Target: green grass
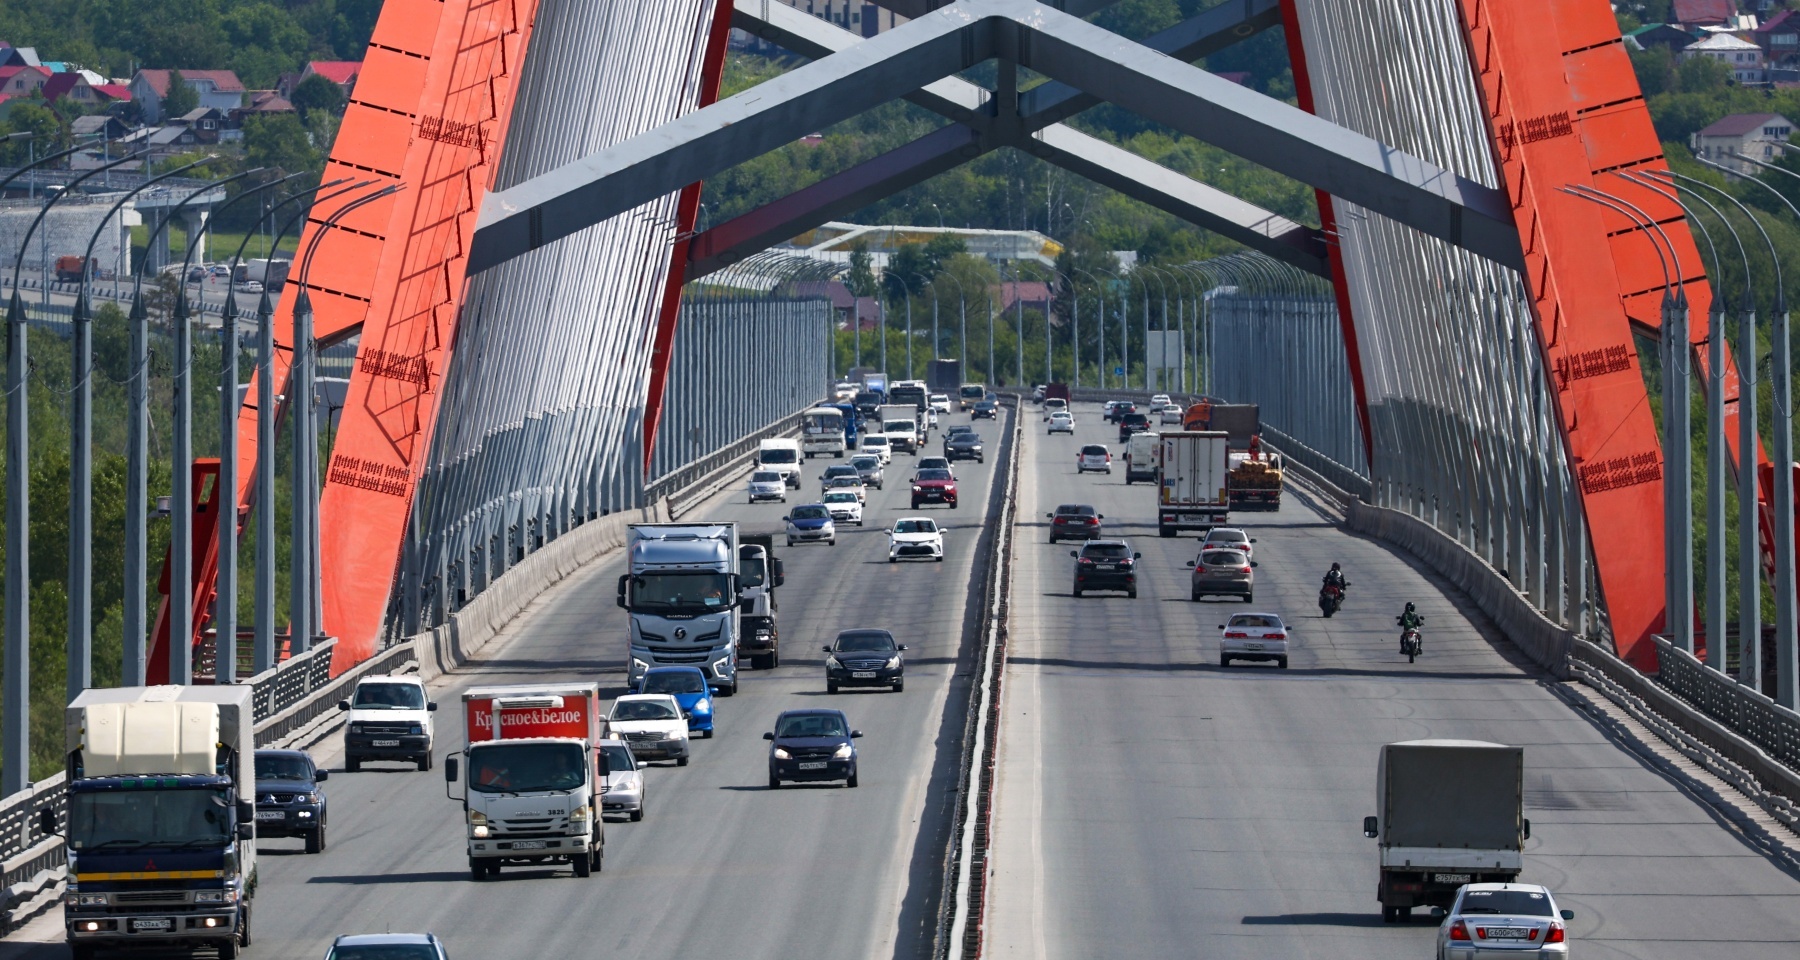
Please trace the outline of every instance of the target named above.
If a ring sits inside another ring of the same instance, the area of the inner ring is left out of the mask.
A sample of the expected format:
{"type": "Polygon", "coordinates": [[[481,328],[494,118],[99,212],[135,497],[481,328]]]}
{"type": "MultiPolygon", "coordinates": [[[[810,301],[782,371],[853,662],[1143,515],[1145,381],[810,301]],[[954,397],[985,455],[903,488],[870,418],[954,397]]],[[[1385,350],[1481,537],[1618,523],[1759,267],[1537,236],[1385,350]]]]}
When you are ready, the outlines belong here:
{"type": "MultiPolygon", "coordinates": [[[[245,240],[245,232],[213,231],[208,238],[212,260],[222,261],[229,258],[245,240]]],[[[133,262],[141,262],[147,248],[149,233],[148,227],[140,224],[132,230],[133,262]]],[[[267,239],[259,233],[250,237],[243,253],[245,259],[267,258],[267,239]]],[[[187,240],[185,233],[176,226],[170,230],[169,244],[171,256],[177,260],[185,256],[187,240]]],[[[298,237],[291,234],[277,247],[281,254],[292,258],[298,245],[298,237]]],[[[204,262],[206,250],[196,252],[195,263],[204,262]]]]}

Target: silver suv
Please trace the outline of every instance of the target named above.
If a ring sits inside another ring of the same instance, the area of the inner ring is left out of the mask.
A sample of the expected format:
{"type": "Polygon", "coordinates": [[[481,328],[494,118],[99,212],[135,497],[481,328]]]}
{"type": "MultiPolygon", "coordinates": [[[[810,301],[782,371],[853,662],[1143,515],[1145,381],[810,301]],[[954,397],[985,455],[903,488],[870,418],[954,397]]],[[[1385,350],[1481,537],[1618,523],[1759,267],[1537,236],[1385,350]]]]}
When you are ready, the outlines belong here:
{"type": "Polygon", "coordinates": [[[880,458],[873,454],[865,455],[860,454],[852,458],[851,463],[865,486],[877,489],[882,489],[883,481],[883,470],[880,458]]]}

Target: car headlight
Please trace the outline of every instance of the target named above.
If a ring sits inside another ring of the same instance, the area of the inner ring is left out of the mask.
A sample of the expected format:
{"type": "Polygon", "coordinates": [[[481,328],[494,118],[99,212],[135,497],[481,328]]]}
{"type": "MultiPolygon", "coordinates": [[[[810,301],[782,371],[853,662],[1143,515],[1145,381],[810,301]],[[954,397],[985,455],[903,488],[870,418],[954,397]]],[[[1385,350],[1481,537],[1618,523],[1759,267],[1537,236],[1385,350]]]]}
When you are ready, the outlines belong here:
{"type": "Polygon", "coordinates": [[[914,485],[912,488],[912,492],[917,493],[923,492],[923,486],[914,485]]]}
{"type": "Polygon", "coordinates": [[[791,754],[785,749],[781,747],[775,747],[772,752],[773,758],[784,760],[791,759],[791,754]]]}
{"type": "Polygon", "coordinates": [[[693,710],[696,712],[710,712],[711,706],[710,701],[703,697],[695,703],[693,710]]]}
{"type": "Polygon", "coordinates": [[[107,906],[107,897],[103,894],[69,894],[66,899],[67,904],[73,906],[107,906]]]}
{"type": "Polygon", "coordinates": [[[901,656],[896,655],[887,662],[886,667],[889,669],[898,669],[901,665],[901,656]]]}
{"type": "Polygon", "coordinates": [[[828,655],[827,657],[826,664],[828,668],[841,669],[843,664],[833,655],[828,655]]]}
{"type": "Polygon", "coordinates": [[[490,832],[488,826],[474,826],[471,832],[473,837],[477,839],[484,839],[488,837],[490,832]]]}
{"type": "Polygon", "coordinates": [[[833,755],[833,759],[848,759],[852,756],[853,750],[852,744],[848,743],[844,743],[839,746],[833,755]]]}
{"type": "Polygon", "coordinates": [[[480,811],[472,810],[467,812],[467,822],[472,825],[484,825],[488,823],[488,818],[486,814],[480,811]]]}
{"type": "Polygon", "coordinates": [[[297,795],[296,799],[298,802],[311,804],[319,802],[320,797],[318,793],[314,792],[310,792],[297,795]]]}
{"type": "Polygon", "coordinates": [[[583,806],[570,811],[569,818],[571,822],[582,821],[587,821],[590,816],[590,811],[588,807],[583,806]]]}

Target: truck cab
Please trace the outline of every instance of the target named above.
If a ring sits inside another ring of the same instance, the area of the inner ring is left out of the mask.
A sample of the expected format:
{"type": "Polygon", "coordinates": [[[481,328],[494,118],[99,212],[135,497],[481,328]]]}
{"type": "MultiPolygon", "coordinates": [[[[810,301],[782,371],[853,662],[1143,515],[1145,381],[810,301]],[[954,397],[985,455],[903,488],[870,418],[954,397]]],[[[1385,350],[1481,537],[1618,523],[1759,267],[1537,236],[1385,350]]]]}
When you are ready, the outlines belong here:
{"type": "Polygon", "coordinates": [[[709,683],[720,697],[733,695],[737,688],[738,639],[742,636],[738,531],[735,523],[677,524],[635,524],[628,527],[628,574],[619,577],[617,603],[629,612],[628,682],[634,686],[648,668],[661,665],[693,665],[705,672],[709,683]]]}
{"type": "MultiPolygon", "coordinates": [[[[90,689],[78,695],[65,712],[68,883],[64,901],[66,937],[74,958],[89,960],[100,950],[147,951],[206,948],[229,960],[249,943],[250,903],[257,881],[252,690],[247,685],[90,689]]],[[[47,833],[58,831],[53,809],[39,810],[39,827],[47,833]]]]}
{"type": "Polygon", "coordinates": [[[568,863],[579,878],[602,869],[605,843],[599,799],[607,776],[607,760],[598,747],[602,724],[597,683],[567,683],[502,685],[470,688],[463,695],[467,743],[461,757],[448,757],[444,766],[447,788],[463,783],[467,855],[473,880],[482,881],[498,875],[503,865],[568,863]],[[465,779],[459,759],[468,766],[465,779]]]}
{"type": "Polygon", "coordinates": [[[739,648],[740,658],[748,656],[754,669],[772,669],[779,666],[779,633],[777,621],[778,604],[775,590],[785,582],[782,560],[775,557],[773,549],[775,536],[771,534],[746,534],[739,549],[741,613],[743,631],[739,648]]]}

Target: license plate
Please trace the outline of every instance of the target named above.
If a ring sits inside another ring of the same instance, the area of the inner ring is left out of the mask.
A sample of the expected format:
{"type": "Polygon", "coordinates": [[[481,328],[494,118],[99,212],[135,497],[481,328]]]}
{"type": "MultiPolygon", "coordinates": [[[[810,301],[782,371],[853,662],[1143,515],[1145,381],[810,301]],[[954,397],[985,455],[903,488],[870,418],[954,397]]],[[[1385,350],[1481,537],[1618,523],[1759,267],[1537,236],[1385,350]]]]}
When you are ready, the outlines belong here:
{"type": "Polygon", "coordinates": [[[1528,928],[1516,927],[1490,927],[1485,929],[1485,939],[1493,940],[1500,939],[1518,940],[1527,939],[1531,932],[1528,928]]]}
{"type": "Polygon", "coordinates": [[[1116,565],[1112,564],[1096,564],[1095,569],[1098,571],[1112,571],[1116,570],[1116,565]]]}
{"type": "Polygon", "coordinates": [[[815,762],[802,762],[797,765],[798,769],[804,771],[821,770],[826,769],[827,763],[823,761],[815,762]]]}
{"type": "Polygon", "coordinates": [[[511,846],[512,850],[545,849],[545,841],[539,840],[532,840],[528,841],[514,841],[511,846]]]}
{"type": "Polygon", "coordinates": [[[284,811],[264,811],[260,810],[256,812],[255,818],[257,821],[280,820],[284,819],[285,815],[284,811]]]}
{"type": "Polygon", "coordinates": [[[173,920],[169,918],[138,918],[130,920],[130,929],[134,932],[169,931],[173,930],[173,920]]]}
{"type": "Polygon", "coordinates": [[[1259,651],[1264,649],[1264,644],[1252,642],[1246,644],[1246,648],[1250,650],[1257,650],[1259,651]]]}
{"type": "Polygon", "coordinates": [[[858,671],[851,674],[852,678],[859,679],[874,679],[877,674],[873,671],[858,671]]]}
{"type": "Polygon", "coordinates": [[[376,747],[399,747],[400,741],[396,739],[378,739],[372,741],[372,745],[376,747]]]}
{"type": "Polygon", "coordinates": [[[1433,875],[1433,882],[1441,884],[1465,884],[1471,882],[1471,875],[1467,874],[1446,874],[1441,873],[1433,875]]]}

